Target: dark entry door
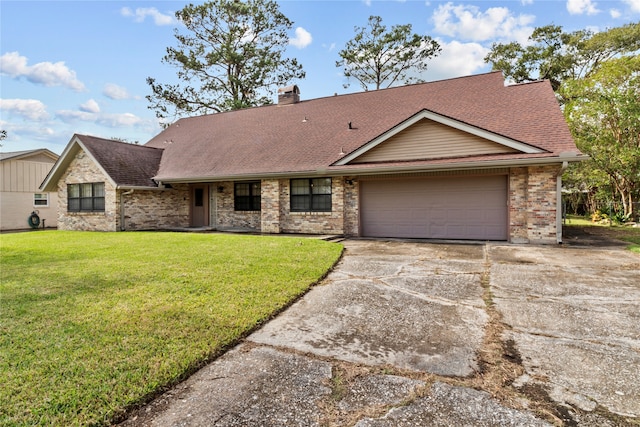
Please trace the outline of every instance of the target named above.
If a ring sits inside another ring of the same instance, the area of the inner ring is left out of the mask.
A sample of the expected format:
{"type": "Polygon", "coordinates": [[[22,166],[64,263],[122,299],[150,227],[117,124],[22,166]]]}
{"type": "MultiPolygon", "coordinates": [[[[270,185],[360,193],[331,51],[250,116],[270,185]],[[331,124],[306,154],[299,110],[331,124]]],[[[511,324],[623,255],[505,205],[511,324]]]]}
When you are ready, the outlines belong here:
{"type": "Polygon", "coordinates": [[[196,227],[200,227],[209,225],[208,217],[209,217],[209,185],[193,185],[191,193],[191,226],[196,227]]]}

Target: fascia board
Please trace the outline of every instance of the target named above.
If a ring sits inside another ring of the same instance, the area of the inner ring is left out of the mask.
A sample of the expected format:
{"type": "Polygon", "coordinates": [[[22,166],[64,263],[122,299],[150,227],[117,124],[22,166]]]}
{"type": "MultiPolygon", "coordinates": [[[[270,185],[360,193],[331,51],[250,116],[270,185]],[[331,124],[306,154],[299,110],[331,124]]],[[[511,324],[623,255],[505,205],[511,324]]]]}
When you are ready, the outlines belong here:
{"type": "Polygon", "coordinates": [[[391,173],[401,173],[477,169],[557,164],[565,162],[576,162],[586,160],[588,156],[569,153],[560,156],[532,158],[528,159],[509,159],[486,161],[480,161],[429,165],[393,166],[378,166],[362,168],[346,167],[333,167],[324,169],[290,172],[235,175],[170,178],[172,177],[154,178],[158,182],[171,184],[208,183],[226,181],[241,181],[267,179],[289,179],[301,177],[358,176],[391,173]]]}
{"type": "Polygon", "coordinates": [[[118,185],[117,187],[116,185],[116,190],[134,190],[155,191],[168,191],[171,189],[159,187],[143,186],[120,185],[118,185]]]}
{"type": "Polygon", "coordinates": [[[579,156],[571,157],[565,156],[563,157],[546,157],[527,159],[511,159],[488,161],[477,161],[464,163],[450,164],[443,164],[420,166],[384,166],[361,169],[342,169],[340,175],[360,176],[369,175],[399,173],[450,171],[472,169],[482,169],[512,167],[535,166],[544,165],[561,164],[564,162],[576,162],[588,159],[588,156],[579,156]]]}
{"type": "Polygon", "coordinates": [[[423,119],[428,119],[439,123],[502,145],[522,152],[526,154],[537,154],[547,152],[541,149],[524,143],[460,121],[433,112],[428,110],[423,110],[361,147],[338,161],[333,165],[340,166],[345,165],[392,137],[423,119]]]}

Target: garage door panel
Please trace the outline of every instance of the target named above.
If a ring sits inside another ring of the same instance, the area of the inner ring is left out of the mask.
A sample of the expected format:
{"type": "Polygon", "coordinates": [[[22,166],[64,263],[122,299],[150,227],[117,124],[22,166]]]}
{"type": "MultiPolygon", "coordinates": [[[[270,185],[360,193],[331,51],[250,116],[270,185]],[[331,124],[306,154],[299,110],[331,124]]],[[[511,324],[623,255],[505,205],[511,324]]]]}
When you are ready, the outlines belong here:
{"type": "Polygon", "coordinates": [[[362,232],[363,236],[381,237],[428,238],[490,240],[507,240],[507,180],[506,176],[483,176],[477,177],[421,178],[400,179],[384,181],[361,181],[361,214],[362,232]]]}

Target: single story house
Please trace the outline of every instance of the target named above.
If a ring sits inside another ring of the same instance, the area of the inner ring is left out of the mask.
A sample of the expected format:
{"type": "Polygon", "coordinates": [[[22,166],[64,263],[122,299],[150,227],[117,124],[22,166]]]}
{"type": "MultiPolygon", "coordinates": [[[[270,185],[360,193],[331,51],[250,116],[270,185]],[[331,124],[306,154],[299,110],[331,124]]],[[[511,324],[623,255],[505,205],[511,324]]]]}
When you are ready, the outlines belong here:
{"type": "Polygon", "coordinates": [[[302,101],[297,85],[278,90],[278,104],[178,120],[142,146],[75,134],[41,187],[43,191],[57,191],[59,200],[58,227],[64,230],[100,230],[107,231],[204,227],[220,230],[251,230],[264,233],[336,234],[350,236],[509,241],[523,243],[553,243],[561,241],[561,176],[568,163],[586,158],[577,149],[548,80],[507,86],[500,71],[472,76],[372,91],[302,101]]]}
{"type": "Polygon", "coordinates": [[[55,227],[58,217],[58,189],[54,188],[51,192],[40,191],[39,187],[58,159],[58,155],[47,149],[42,148],[29,150],[0,153],[0,230],[14,230],[27,229],[34,226],[40,226],[55,227]],[[31,219],[32,212],[37,212],[39,222],[31,219]]]}

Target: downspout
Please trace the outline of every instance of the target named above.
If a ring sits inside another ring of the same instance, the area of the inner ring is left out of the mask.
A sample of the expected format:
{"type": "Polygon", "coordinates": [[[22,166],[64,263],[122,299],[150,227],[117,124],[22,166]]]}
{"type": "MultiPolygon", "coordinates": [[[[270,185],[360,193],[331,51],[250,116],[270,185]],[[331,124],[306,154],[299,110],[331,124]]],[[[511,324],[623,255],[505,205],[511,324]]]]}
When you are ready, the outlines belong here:
{"type": "Polygon", "coordinates": [[[121,231],[125,231],[126,227],[125,226],[125,215],[124,200],[124,196],[126,196],[134,193],[134,189],[130,189],[129,191],[123,192],[120,193],[120,220],[121,218],[120,227],[121,231]]]}
{"type": "Polygon", "coordinates": [[[562,244],[563,207],[562,202],[562,176],[568,165],[568,161],[563,161],[561,169],[558,172],[556,180],[556,198],[557,196],[556,205],[556,239],[558,244],[562,244]]]}

